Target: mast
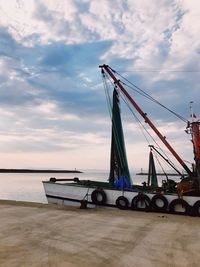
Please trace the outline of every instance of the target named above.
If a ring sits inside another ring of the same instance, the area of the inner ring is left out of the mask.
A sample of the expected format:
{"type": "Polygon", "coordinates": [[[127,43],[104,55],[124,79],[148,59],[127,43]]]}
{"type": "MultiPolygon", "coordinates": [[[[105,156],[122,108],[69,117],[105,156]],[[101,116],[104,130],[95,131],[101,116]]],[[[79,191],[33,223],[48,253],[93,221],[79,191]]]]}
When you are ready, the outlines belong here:
{"type": "Polygon", "coordinates": [[[157,173],[156,172],[155,166],[154,159],[152,151],[152,148],[150,148],[149,159],[149,163],[148,178],[148,183],[147,181],[148,186],[158,187],[157,173]]]}
{"type": "Polygon", "coordinates": [[[128,93],[121,83],[115,76],[112,69],[107,65],[103,65],[99,67],[103,70],[101,71],[106,71],[107,74],[112,78],[114,82],[129,100],[130,102],[138,112],[144,119],[147,124],[148,122],[148,124],[156,134],[169,150],[176,159],[190,176],[193,176],[193,174],[186,164],[184,162],[172,147],[168,142],[166,139],[166,137],[161,134],[159,130],[158,130],[147,116],[147,114],[143,112],[143,111],[128,93]]]}
{"type": "Polygon", "coordinates": [[[193,170],[197,176],[199,181],[200,181],[200,121],[198,120],[197,119],[195,114],[193,110],[193,101],[191,101],[190,104],[190,112],[191,122],[188,122],[188,126],[187,127],[186,132],[191,134],[193,146],[194,154],[195,165],[193,167],[194,170],[193,170]]]}
{"type": "Polygon", "coordinates": [[[124,137],[121,119],[119,104],[119,94],[118,90],[114,87],[113,96],[112,117],[112,132],[111,147],[110,168],[109,183],[113,185],[114,185],[115,180],[118,180],[121,176],[125,177],[129,184],[131,184],[131,181],[126,152],[124,137]]]}
{"type": "Polygon", "coordinates": [[[192,139],[194,154],[195,165],[193,166],[193,170],[195,174],[196,175],[199,182],[199,187],[200,185],[200,121],[195,121],[196,116],[195,115],[194,113],[191,114],[192,118],[192,122],[190,123],[189,124],[186,130],[187,133],[191,134],[192,138],[192,139]]]}

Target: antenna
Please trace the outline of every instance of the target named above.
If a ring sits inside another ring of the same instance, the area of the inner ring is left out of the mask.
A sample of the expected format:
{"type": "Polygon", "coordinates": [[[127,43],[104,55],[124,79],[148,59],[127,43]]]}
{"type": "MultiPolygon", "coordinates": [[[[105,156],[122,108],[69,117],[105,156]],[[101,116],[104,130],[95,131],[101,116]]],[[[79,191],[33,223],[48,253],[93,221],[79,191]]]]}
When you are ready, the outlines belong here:
{"type": "Polygon", "coordinates": [[[193,106],[194,102],[192,101],[190,101],[190,107],[189,105],[190,111],[190,116],[192,120],[192,122],[194,122],[196,118],[196,116],[193,110],[193,106]]]}

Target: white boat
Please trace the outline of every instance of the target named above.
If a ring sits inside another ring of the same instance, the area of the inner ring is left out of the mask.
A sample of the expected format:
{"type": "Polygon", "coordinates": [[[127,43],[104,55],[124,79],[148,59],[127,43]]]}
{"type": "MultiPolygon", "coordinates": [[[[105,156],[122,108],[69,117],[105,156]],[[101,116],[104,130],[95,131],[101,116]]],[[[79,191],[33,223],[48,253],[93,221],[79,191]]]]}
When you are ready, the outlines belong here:
{"type": "MultiPolygon", "coordinates": [[[[191,134],[192,138],[194,155],[194,162],[192,170],[188,167],[182,159],[176,152],[166,139],[153,124],[145,112],[144,113],[127,91],[124,86],[116,76],[116,72],[107,65],[101,66],[103,77],[109,76],[113,80],[114,84],[112,107],[112,131],[111,154],[109,182],[105,182],[86,180],[79,180],[78,178],[70,179],[60,179],[52,178],[48,181],[43,181],[45,192],[48,202],[61,205],[78,205],[83,208],[87,206],[95,206],[112,207],[124,209],[147,211],[164,212],[196,216],[200,216],[200,122],[193,118],[191,122],[187,122],[187,132],[191,134]],[[185,176],[175,167],[173,163],[160,153],[154,146],[150,145],[149,170],[147,182],[142,185],[133,185],[130,177],[126,154],[124,138],[121,120],[119,104],[119,95],[120,91],[124,99],[130,103],[144,119],[165,145],[185,171],[185,176]],[[163,181],[162,186],[158,186],[158,184],[153,156],[153,152],[157,152],[180,176],[181,180],[177,183],[166,176],[166,180],[163,181]]],[[[109,99],[109,103],[112,101],[109,99]]]]}

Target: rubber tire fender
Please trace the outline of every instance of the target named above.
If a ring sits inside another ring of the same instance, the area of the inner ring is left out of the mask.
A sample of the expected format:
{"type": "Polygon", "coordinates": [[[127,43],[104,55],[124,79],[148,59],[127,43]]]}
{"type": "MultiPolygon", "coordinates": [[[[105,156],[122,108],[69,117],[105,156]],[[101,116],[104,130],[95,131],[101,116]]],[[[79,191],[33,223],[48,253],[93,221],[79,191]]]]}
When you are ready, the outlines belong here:
{"type": "Polygon", "coordinates": [[[131,204],[131,208],[134,210],[144,211],[148,211],[150,208],[150,199],[147,195],[143,194],[139,194],[133,198],[131,204]],[[144,202],[145,203],[145,207],[138,207],[138,203],[140,202],[144,202]]]}
{"type": "Polygon", "coordinates": [[[195,202],[193,206],[193,215],[196,216],[200,217],[200,200],[199,200],[195,202]]]}
{"type": "Polygon", "coordinates": [[[190,214],[190,206],[185,200],[181,199],[174,199],[174,201],[173,199],[169,205],[169,212],[173,214],[188,215],[190,214]],[[185,208],[185,211],[184,212],[176,211],[175,210],[175,206],[178,205],[182,205],[183,208],[185,208]]]}
{"type": "Polygon", "coordinates": [[[106,203],[107,199],[106,193],[105,193],[103,189],[96,189],[92,192],[91,196],[92,202],[96,205],[104,205],[106,203]],[[99,197],[99,194],[101,197],[100,201],[98,195],[99,197]]]}
{"type": "Polygon", "coordinates": [[[128,209],[129,207],[129,202],[127,198],[123,196],[121,196],[117,198],[116,203],[117,208],[124,210],[128,209]]]}
{"type": "Polygon", "coordinates": [[[167,201],[166,197],[161,194],[157,194],[152,197],[151,202],[150,204],[152,208],[154,211],[165,212],[167,210],[168,206],[168,199],[167,201]],[[163,202],[163,206],[161,207],[156,204],[157,200],[161,200],[163,202]]]}

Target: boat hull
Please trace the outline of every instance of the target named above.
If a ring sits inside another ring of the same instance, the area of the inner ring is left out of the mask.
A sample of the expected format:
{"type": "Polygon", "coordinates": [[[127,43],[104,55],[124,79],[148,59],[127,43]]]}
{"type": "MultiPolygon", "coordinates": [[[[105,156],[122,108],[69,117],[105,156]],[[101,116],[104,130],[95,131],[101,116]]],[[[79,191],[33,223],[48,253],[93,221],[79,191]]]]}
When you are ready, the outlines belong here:
{"type": "MultiPolygon", "coordinates": [[[[48,202],[48,203],[62,205],[71,205],[80,206],[83,200],[87,201],[87,207],[93,207],[98,206],[119,208],[126,209],[134,209],[132,203],[133,203],[133,199],[138,197],[141,193],[138,193],[138,191],[124,190],[122,191],[118,189],[101,188],[106,197],[106,201],[99,203],[94,203],[94,199],[92,199],[92,195],[96,189],[98,192],[98,188],[91,187],[80,185],[80,186],[76,183],[58,183],[47,181],[43,182],[45,192],[48,202]],[[127,204],[125,207],[117,205],[117,200],[122,196],[127,200],[127,204]]],[[[175,194],[161,194],[167,201],[167,206],[165,209],[159,208],[159,201],[162,199],[157,199],[157,210],[155,208],[152,210],[156,211],[166,212],[170,212],[170,204],[178,199],[178,195],[174,193],[175,194]]],[[[183,196],[180,200],[186,202],[191,209],[197,201],[200,201],[200,196],[183,196]]],[[[180,205],[177,205],[173,212],[170,213],[187,214],[188,212],[186,212],[184,207],[180,205]]],[[[147,196],[151,203],[154,198],[159,194],[155,193],[148,193],[142,192],[143,196],[147,196]]],[[[148,210],[142,207],[143,202],[142,200],[137,207],[138,210],[148,210]]]]}

